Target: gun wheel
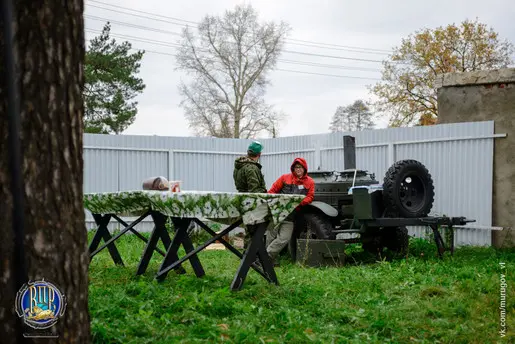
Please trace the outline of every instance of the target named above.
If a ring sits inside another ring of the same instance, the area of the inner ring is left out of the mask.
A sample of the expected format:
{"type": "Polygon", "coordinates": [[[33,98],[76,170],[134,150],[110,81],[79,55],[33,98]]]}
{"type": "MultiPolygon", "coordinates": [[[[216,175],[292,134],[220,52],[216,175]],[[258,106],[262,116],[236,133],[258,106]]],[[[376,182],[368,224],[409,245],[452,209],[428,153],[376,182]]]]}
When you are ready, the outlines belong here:
{"type": "Polygon", "coordinates": [[[307,213],[301,215],[297,218],[293,234],[288,246],[288,250],[293,261],[296,261],[297,243],[297,238],[306,239],[317,239],[332,240],[336,239],[336,235],[333,232],[333,227],[327,216],[315,213],[307,213]]]}
{"type": "Polygon", "coordinates": [[[415,160],[401,160],[392,165],[388,170],[385,175],[383,183],[383,200],[385,208],[389,217],[398,217],[409,218],[424,217],[428,215],[432,208],[434,200],[434,186],[432,178],[426,167],[421,163],[415,160]]]}

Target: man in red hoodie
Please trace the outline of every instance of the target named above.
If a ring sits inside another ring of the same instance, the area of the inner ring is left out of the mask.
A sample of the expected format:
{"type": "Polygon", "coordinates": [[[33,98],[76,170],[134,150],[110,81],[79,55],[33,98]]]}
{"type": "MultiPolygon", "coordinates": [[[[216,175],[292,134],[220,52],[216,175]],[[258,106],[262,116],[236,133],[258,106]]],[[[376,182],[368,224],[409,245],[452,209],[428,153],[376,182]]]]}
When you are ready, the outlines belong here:
{"type": "MultiPolygon", "coordinates": [[[[308,176],[308,169],[307,162],[302,158],[295,158],[290,168],[292,173],[284,174],[274,182],[268,193],[299,194],[306,195],[296,209],[296,211],[303,206],[311,203],[314,198],[315,184],[313,179],[308,176]]],[[[266,241],[267,251],[276,266],[279,264],[276,261],[279,254],[291,239],[294,227],[294,213],[292,213],[277,227],[269,230],[266,241]]]]}

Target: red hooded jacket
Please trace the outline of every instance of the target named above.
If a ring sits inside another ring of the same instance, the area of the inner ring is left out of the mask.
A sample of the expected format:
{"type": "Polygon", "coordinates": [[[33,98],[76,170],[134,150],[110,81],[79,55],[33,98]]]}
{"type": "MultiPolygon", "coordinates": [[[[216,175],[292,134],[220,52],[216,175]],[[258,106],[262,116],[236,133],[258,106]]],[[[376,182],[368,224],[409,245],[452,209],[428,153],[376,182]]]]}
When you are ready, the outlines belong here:
{"type": "Polygon", "coordinates": [[[315,184],[313,179],[308,176],[308,169],[307,162],[302,158],[295,158],[290,168],[292,173],[284,174],[275,181],[268,192],[268,193],[299,194],[306,195],[299,205],[299,207],[310,203],[313,201],[314,197],[315,184]],[[299,178],[294,174],[294,165],[298,163],[304,167],[305,171],[303,176],[299,178]]]}

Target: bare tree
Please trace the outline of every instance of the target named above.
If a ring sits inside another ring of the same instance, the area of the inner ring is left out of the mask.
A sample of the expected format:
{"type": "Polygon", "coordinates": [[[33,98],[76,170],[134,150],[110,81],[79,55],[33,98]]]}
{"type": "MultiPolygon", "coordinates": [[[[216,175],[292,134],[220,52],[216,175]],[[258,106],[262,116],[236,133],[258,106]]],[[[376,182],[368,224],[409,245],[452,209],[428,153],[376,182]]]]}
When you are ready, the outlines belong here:
{"type": "Polygon", "coordinates": [[[88,268],[89,260],[83,203],[83,124],[84,102],[81,90],[84,84],[84,51],[83,0],[58,1],[54,0],[43,1],[36,6],[33,1],[12,1],[15,9],[9,10],[9,2],[3,1],[0,13],[0,33],[0,53],[0,282],[0,343],[33,343],[21,336],[23,331],[14,310],[16,294],[21,284],[29,280],[51,280],[67,298],[66,311],[55,325],[60,339],[42,339],[35,342],[56,343],[86,343],[90,341],[90,327],[88,309],[88,268]],[[19,118],[19,130],[15,130],[15,135],[9,135],[7,129],[14,118],[19,118]],[[16,164],[7,164],[16,157],[14,150],[22,153],[16,164]],[[13,235],[12,226],[24,235],[13,235]],[[14,174],[10,166],[20,167],[14,174]],[[14,90],[18,90],[19,96],[15,98],[14,90]],[[15,149],[18,139],[20,143],[19,149],[15,149]]]}
{"type": "Polygon", "coordinates": [[[178,69],[186,71],[194,79],[187,85],[182,81],[179,87],[183,99],[181,103],[190,126],[199,135],[232,138],[250,138],[262,132],[277,133],[278,122],[284,117],[281,113],[274,111],[273,107],[267,104],[264,99],[266,86],[270,83],[266,74],[273,69],[283,46],[283,40],[290,30],[286,23],[259,23],[257,14],[251,5],[239,5],[232,11],[226,11],[224,16],[206,16],[198,26],[196,36],[187,28],[183,30],[183,39],[177,57],[178,69]]]}
{"type": "Polygon", "coordinates": [[[333,132],[346,131],[359,131],[374,128],[373,114],[370,112],[369,108],[363,100],[357,100],[352,104],[345,107],[339,106],[332,118],[329,129],[333,132]]]}

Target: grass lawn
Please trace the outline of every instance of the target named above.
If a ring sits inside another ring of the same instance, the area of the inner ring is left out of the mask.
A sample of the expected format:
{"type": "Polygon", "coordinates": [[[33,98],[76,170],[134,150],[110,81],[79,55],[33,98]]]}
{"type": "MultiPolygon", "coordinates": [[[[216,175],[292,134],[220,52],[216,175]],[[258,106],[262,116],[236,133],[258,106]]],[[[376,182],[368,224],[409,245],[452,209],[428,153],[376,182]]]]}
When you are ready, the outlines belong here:
{"type": "Polygon", "coordinates": [[[94,343],[191,343],[208,342],[253,343],[515,343],[515,250],[498,251],[491,248],[458,248],[453,258],[447,253],[444,261],[438,260],[435,246],[420,239],[412,239],[409,257],[374,263],[374,257],[350,247],[346,267],[316,268],[305,268],[283,260],[281,267],[276,268],[280,286],[269,284],[254,271],[250,271],[241,291],[231,292],[229,288],[239,263],[238,257],[228,251],[202,251],[199,255],[207,275],[199,279],[193,273],[189,262],[184,265],[188,272],[184,275],[169,274],[163,283],[153,280],[162,257],[156,253],[144,276],[134,276],[145,243],[131,235],[125,235],[117,243],[126,267],[115,266],[106,249],[95,256],[90,265],[89,305],[94,343]],[[506,263],[506,306],[507,336],[500,338],[500,262],[506,263]]]}

